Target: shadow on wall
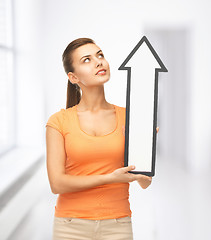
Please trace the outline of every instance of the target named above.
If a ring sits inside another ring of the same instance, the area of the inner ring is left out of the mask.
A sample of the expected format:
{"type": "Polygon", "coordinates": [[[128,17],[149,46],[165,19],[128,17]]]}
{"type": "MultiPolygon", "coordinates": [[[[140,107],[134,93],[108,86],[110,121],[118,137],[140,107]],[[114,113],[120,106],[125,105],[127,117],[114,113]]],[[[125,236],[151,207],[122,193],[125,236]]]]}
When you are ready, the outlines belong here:
{"type": "Polygon", "coordinates": [[[191,139],[188,138],[189,134],[190,120],[190,77],[188,76],[190,67],[189,60],[189,29],[177,29],[173,30],[165,29],[156,29],[146,28],[144,32],[145,34],[152,43],[158,54],[166,66],[168,70],[167,74],[164,73],[160,74],[158,84],[158,125],[160,128],[159,135],[159,139],[157,147],[157,154],[159,154],[161,160],[165,158],[168,162],[172,161],[182,168],[187,170],[188,166],[188,143],[191,139]]]}

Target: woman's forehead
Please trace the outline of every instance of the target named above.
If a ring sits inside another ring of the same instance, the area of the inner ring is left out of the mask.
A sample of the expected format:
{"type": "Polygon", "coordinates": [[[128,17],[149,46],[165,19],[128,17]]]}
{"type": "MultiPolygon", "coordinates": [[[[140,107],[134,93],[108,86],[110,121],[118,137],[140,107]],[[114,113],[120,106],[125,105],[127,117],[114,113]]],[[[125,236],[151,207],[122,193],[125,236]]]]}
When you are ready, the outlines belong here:
{"type": "Polygon", "coordinates": [[[81,46],[75,50],[75,57],[80,58],[87,55],[94,55],[101,49],[95,44],[86,44],[82,46],[81,46]]]}

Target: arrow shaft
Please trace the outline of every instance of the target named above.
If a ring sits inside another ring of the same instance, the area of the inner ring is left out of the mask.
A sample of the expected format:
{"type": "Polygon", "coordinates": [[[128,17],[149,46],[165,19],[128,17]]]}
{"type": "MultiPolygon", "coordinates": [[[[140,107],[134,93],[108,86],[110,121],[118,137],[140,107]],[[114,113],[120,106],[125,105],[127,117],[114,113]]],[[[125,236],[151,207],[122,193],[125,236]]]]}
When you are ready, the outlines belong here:
{"type": "Polygon", "coordinates": [[[130,97],[130,103],[131,109],[130,107],[129,132],[129,140],[130,138],[129,147],[130,150],[129,153],[130,164],[133,164],[137,166],[137,169],[143,169],[143,171],[151,171],[151,161],[148,160],[152,158],[152,151],[151,153],[152,145],[153,120],[154,100],[154,85],[155,71],[147,72],[147,74],[143,71],[136,71],[131,71],[131,80],[132,78],[130,89],[132,93],[130,97]],[[136,152],[138,148],[140,150],[140,154],[137,156],[136,152]],[[141,136],[137,135],[141,133],[141,136]]]}

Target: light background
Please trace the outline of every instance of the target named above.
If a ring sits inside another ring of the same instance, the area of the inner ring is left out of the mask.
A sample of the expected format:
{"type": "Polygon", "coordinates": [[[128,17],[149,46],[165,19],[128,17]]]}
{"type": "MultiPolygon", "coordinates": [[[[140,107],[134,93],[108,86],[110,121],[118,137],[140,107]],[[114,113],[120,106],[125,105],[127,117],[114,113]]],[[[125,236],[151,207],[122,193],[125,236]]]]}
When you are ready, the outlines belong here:
{"type": "MultiPolygon", "coordinates": [[[[160,129],[157,138],[156,174],[150,187],[144,191],[137,183],[132,183],[130,189],[130,197],[133,216],[134,240],[157,240],[210,239],[211,207],[210,173],[211,167],[211,112],[210,108],[211,96],[210,92],[211,28],[210,1],[206,0],[167,1],[117,0],[86,1],[56,0],[14,0],[13,8],[14,12],[15,76],[15,116],[16,120],[15,133],[16,149],[2,156],[0,160],[0,167],[5,174],[0,176],[1,180],[4,184],[16,182],[15,175],[21,174],[28,164],[36,162],[45,152],[45,123],[51,114],[65,107],[67,78],[62,66],[61,56],[68,43],[77,37],[88,37],[93,38],[103,51],[110,64],[111,72],[111,80],[105,84],[106,100],[120,106],[125,106],[126,96],[126,73],[117,69],[144,34],[145,34],[167,68],[169,72],[159,74],[158,125],[160,129]]],[[[28,239],[45,240],[50,239],[55,199],[49,188],[45,166],[45,156],[41,164],[26,183],[11,197],[2,190],[0,197],[9,197],[6,206],[0,208],[0,217],[1,233],[1,239],[28,239]]]]}

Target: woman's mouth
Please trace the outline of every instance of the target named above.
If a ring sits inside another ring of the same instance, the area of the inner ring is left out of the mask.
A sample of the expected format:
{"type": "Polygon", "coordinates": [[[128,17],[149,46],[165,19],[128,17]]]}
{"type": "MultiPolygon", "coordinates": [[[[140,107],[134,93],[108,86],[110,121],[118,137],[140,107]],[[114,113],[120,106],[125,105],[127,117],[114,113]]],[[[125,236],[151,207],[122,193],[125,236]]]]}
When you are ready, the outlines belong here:
{"type": "Polygon", "coordinates": [[[99,70],[96,74],[97,75],[105,75],[106,74],[106,70],[104,69],[99,70]]]}

